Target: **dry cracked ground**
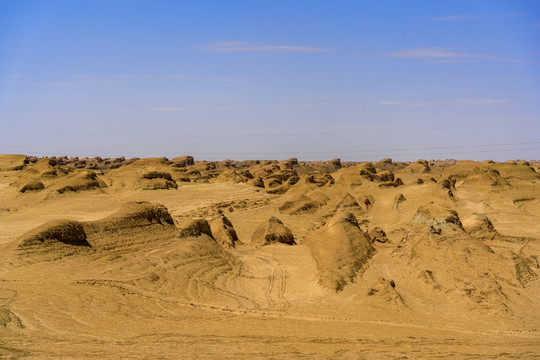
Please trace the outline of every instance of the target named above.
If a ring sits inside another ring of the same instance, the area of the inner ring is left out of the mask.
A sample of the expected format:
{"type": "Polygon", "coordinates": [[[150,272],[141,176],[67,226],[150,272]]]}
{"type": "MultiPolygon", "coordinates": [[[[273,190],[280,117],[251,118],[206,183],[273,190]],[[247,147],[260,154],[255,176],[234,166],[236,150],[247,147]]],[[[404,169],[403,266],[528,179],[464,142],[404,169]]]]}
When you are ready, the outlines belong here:
{"type": "Polygon", "coordinates": [[[504,163],[445,160],[400,163],[387,159],[372,163],[279,161],[195,161],[192,157],[137,159],[40,158],[17,155],[0,155],[0,359],[76,359],[80,358],[187,359],[326,358],[330,359],[431,358],[467,359],[540,358],[540,172],[538,162],[512,161],[504,163]]]}

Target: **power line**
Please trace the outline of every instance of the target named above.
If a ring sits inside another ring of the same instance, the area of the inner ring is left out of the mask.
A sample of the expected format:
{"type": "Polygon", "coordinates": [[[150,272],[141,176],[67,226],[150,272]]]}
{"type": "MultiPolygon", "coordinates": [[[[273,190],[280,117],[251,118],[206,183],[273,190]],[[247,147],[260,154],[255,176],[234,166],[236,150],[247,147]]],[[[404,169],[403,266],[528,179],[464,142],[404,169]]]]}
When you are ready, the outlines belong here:
{"type": "Polygon", "coordinates": [[[539,124],[540,121],[529,121],[525,122],[500,123],[488,124],[479,124],[458,126],[438,127],[415,128],[389,129],[383,129],[379,130],[371,129],[335,132],[312,132],[314,133],[302,132],[272,133],[260,134],[262,133],[242,134],[237,134],[199,135],[195,134],[187,135],[146,134],[138,134],[116,133],[105,132],[95,133],[67,133],[61,132],[39,131],[15,130],[4,130],[5,133],[43,135],[70,136],[99,137],[131,137],[154,138],[220,138],[243,137],[283,137],[306,136],[333,136],[354,135],[384,133],[395,133],[425,131],[433,131],[463,129],[481,128],[530,124],[539,124]]]}
{"type": "MultiPolygon", "coordinates": [[[[241,155],[245,154],[260,155],[270,155],[299,153],[304,154],[322,154],[353,153],[385,153],[395,151],[421,151],[453,149],[482,148],[506,146],[529,145],[540,144],[540,141],[533,141],[529,142],[502,143],[492,144],[466,145],[435,147],[403,148],[379,149],[347,150],[321,151],[291,151],[261,152],[251,151],[247,152],[245,151],[229,152],[225,151],[205,152],[196,152],[201,155],[241,155]]],[[[12,145],[0,145],[0,148],[8,148],[12,145]]],[[[38,152],[43,153],[43,151],[26,150],[30,152],[38,152]]],[[[69,152],[85,152],[81,150],[71,151],[69,152]]],[[[521,150],[519,149],[504,149],[507,150],[521,150]]],[[[167,152],[171,152],[169,151],[163,151],[162,153],[167,152]]],[[[414,154],[406,154],[410,156],[414,154]]],[[[469,152],[476,152],[474,151],[466,151],[469,152]]],[[[155,150],[153,153],[157,153],[155,150]]]]}
{"type": "MultiPolygon", "coordinates": [[[[540,150],[540,147],[535,147],[533,148],[519,148],[501,149],[479,150],[461,151],[420,153],[394,154],[382,152],[378,156],[391,157],[415,156],[424,157],[431,157],[435,155],[445,155],[466,154],[481,153],[504,152],[517,151],[540,150]]],[[[67,152],[54,152],[23,150],[18,149],[16,150],[7,150],[13,153],[26,153],[46,155],[65,155],[67,152]]],[[[304,156],[301,154],[311,154],[308,152],[289,152],[280,154],[287,154],[288,157],[295,156],[304,159],[310,159],[321,160],[321,156],[304,156]]],[[[261,153],[245,152],[237,152],[239,158],[255,158],[250,155],[256,155],[261,153]]],[[[159,153],[157,152],[148,152],[143,156],[162,156],[166,153],[171,153],[168,151],[159,153]]],[[[339,157],[341,153],[337,152],[329,152],[327,157],[339,157]]],[[[96,156],[107,157],[106,155],[94,153],[86,156],[96,156]]],[[[223,157],[210,158],[206,158],[203,160],[212,160],[223,159],[223,157]]],[[[193,152],[192,155],[202,155],[206,153],[193,152]]],[[[228,153],[219,153],[217,152],[209,154],[224,155],[228,153]]],[[[365,157],[362,158],[366,160],[374,160],[365,157]]],[[[353,158],[358,158],[361,156],[353,156],[353,158]]],[[[68,152],[71,153],[78,153],[76,152],[68,152]]],[[[374,153],[373,156],[377,156],[374,153]]]]}
{"type": "MultiPolygon", "coordinates": [[[[535,148],[502,149],[484,150],[479,150],[451,152],[431,153],[425,153],[409,154],[411,153],[403,154],[383,154],[383,156],[388,157],[413,156],[428,156],[430,157],[434,155],[448,155],[461,154],[480,153],[503,152],[510,151],[533,150],[540,150],[540,146],[535,148]]],[[[307,156],[302,158],[318,159],[317,157],[313,157],[307,156]]]]}

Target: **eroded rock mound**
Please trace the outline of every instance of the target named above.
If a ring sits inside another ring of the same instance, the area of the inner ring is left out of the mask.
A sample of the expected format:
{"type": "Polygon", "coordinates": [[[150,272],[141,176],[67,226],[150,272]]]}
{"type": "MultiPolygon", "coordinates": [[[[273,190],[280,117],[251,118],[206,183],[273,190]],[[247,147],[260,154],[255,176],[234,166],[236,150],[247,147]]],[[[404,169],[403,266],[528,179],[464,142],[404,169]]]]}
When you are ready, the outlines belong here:
{"type": "Polygon", "coordinates": [[[388,241],[388,239],[386,233],[379,227],[375,227],[370,230],[369,230],[368,234],[371,239],[373,242],[384,243],[388,241]]]}
{"type": "Polygon", "coordinates": [[[127,202],[118,211],[109,216],[99,220],[84,222],[80,222],[73,220],[57,220],[46,223],[22,235],[17,241],[17,245],[13,250],[14,254],[27,255],[39,255],[38,261],[43,260],[42,255],[49,260],[76,253],[91,248],[95,250],[119,250],[133,247],[134,245],[143,246],[156,239],[173,238],[177,231],[176,226],[166,207],[160,204],[154,204],[146,202],[127,202]]]}
{"type": "Polygon", "coordinates": [[[395,303],[400,304],[404,304],[403,298],[401,296],[395,289],[396,286],[394,280],[388,280],[381,276],[371,287],[368,292],[367,296],[375,296],[380,297],[386,301],[395,303]]]}
{"type": "Polygon", "coordinates": [[[363,206],[365,210],[369,210],[374,204],[375,202],[375,198],[371,195],[367,194],[367,195],[360,196],[358,199],[359,203],[363,206]]]}
{"type": "Polygon", "coordinates": [[[509,184],[507,180],[503,178],[497,170],[489,167],[477,167],[465,178],[464,183],[466,185],[477,185],[493,187],[508,186],[509,184]]]}
{"type": "Polygon", "coordinates": [[[464,219],[463,224],[464,228],[466,232],[473,236],[480,237],[488,237],[491,239],[497,236],[498,233],[490,220],[486,214],[481,213],[477,213],[464,219]]]}
{"type": "Polygon", "coordinates": [[[87,190],[100,189],[107,186],[103,181],[100,181],[95,173],[91,171],[84,171],[84,172],[71,176],[62,179],[57,182],[51,189],[59,193],[72,192],[83,191],[87,190]]]}
{"type": "Polygon", "coordinates": [[[367,262],[371,257],[375,251],[370,238],[359,228],[357,220],[352,214],[340,212],[327,223],[327,224],[310,235],[305,241],[306,245],[310,248],[312,255],[316,262],[319,270],[319,282],[323,287],[332,291],[339,291],[343,289],[345,285],[353,281],[358,272],[367,262]]]}
{"type": "Polygon", "coordinates": [[[171,166],[176,167],[185,167],[195,165],[194,158],[191,156],[179,156],[181,157],[176,157],[170,160],[170,162],[171,166]]]}
{"type": "Polygon", "coordinates": [[[24,155],[18,155],[0,154],[0,171],[9,171],[20,170],[24,169],[29,162],[28,157],[24,155]]]}
{"type": "Polygon", "coordinates": [[[308,197],[314,200],[322,205],[326,205],[329,200],[330,202],[330,197],[329,197],[321,191],[320,190],[316,190],[308,194],[308,197]]]}
{"type": "Polygon", "coordinates": [[[25,327],[19,317],[16,316],[13,312],[6,308],[0,308],[0,328],[4,328],[19,329],[25,328],[25,327]]]}
{"type": "Polygon", "coordinates": [[[156,204],[147,202],[128,202],[121,206],[118,211],[109,216],[99,220],[84,223],[85,228],[91,239],[92,245],[96,244],[102,249],[113,249],[118,251],[136,246],[144,246],[156,239],[165,238],[173,238],[177,232],[176,226],[166,207],[160,204],[156,204]]]}
{"type": "Polygon", "coordinates": [[[350,194],[348,193],[347,192],[338,204],[336,208],[339,209],[356,209],[360,208],[360,206],[356,199],[350,194]]]}
{"type": "Polygon", "coordinates": [[[252,244],[263,245],[275,243],[282,243],[290,245],[295,245],[296,243],[293,235],[290,229],[286,226],[276,217],[272,216],[265,222],[259,225],[259,226],[254,232],[252,236],[252,244]]]}
{"type": "Polygon", "coordinates": [[[148,190],[171,189],[177,189],[178,187],[177,183],[175,182],[170,173],[162,171],[149,171],[142,174],[138,179],[136,183],[135,187],[144,190],[148,190]]]}
{"type": "Polygon", "coordinates": [[[210,225],[207,220],[203,219],[195,219],[189,224],[185,227],[181,229],[176,238],[198,237],[204,234],[212,238],[213,237],[210,225]]]}
{"type": "Polygon", "coordinates": [[[222,214],[221,216],[210,221],[210,225],[211,233],[214,239],[219,243],[224,246],[230,247],[234,247],[236,242],[238,241],[238,237],[233,225],[227,217],[222,214]]]}
{"type": "Polygon", "coordinates": [[[486,214],[482,213],[475,213],[470,216],[466,217],[463,221],[463,227],[466,232],[473,237],[478,239],[485,240],[497,240],[520,243],[523,243],[532,240],[525,237],[515,236],[509,236],[500,234],[496,229],[491,221],[486,214]]]}
{"type": "Polygon", "coordinates": [[[30,174],[36,174],[42,179],[53,179],[57,177],[67,175],[70,169],[59,165],[55,158],[49,158],[45,157],[40,159],[34,164],[24,171],[30,174]]]}
{"type": "Polygon", "coordinates": [[[405,201],[407,200],[404,195],[400,193],[395,196],[393,200],[393,204],[392,208],[394,209],[398,209],[401,204],[405,201]]]}
{"type": "Polygon", "coordinates": [[[416,162],[409,164],[405,169],[404,167],[403,172],[413,174],[426,174],[431,172],[431,169],[427,161],[420,159],[422,160],[417,160],[416,162]]]}
{"type": "Polygon", "coordinates": [[[120,227],[137,227],[155,224],[168,225],[174,225],[174,222],[166,207],[164,205],[146,202],[128,202],[121,206],[119,210],[110,216],[91,223],[100,224],[113,223],[120,227]]]}
{"type": "Polygon", "coordinates": [[[24,193],[28,191],[40,191],[44,189],[45,188],[44,184],[40,181],[36,179],[31,179],[19,188],[19,192],[24,193]]]}
{"type": "Polygon", "coordinates": [[[443,230],[452,229],[459,229],[464,230],[460,219],[456,211],[437,204],[429,204],[424,206],[419,207],[412,221],[415,223],[419,223],[428,226],[430,231],[435,234],[440,234],[443,230]]]}
{"type": "Polygon", "coordinates": [[[18,253],[23,253],[46,252],[55,249],[59,249],[77,247],[91,247],[87,239],[87,235],[83,226],[80,222],[73,220],[55,220],[46,223],[34,229],[29,231],[22,235],[17,240],[17,245],[13,252],[18,253]]]}
{"type": "Polygon", "coordinates": [[[298,215],[306,213],[310,213],[316,211],[320,206],[324,205],[324,204],[309,197],[304,194],[302,194],[293,199],[282,204],[278,209],[282,213],[293,215],[298,215]]]}

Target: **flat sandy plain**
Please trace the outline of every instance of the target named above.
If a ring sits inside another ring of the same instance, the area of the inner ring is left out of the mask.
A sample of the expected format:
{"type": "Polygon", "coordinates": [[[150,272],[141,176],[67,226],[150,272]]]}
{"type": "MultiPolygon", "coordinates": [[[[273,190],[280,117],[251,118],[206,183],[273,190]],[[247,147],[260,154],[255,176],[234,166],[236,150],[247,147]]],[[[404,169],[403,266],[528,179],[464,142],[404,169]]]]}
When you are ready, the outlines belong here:
{"type": "Polygon", "coordinates": [[[0,154],[0,359],[76,359],[80,358],[139,359],[297,359],[431,359],[540,359],[540,175],[537,162],[420,161],[400,164],[389,159],[371,163],[272,161],[216,162],[194,161],[191,157],[142,159],[111,159],[37,158],[0,154]]]}

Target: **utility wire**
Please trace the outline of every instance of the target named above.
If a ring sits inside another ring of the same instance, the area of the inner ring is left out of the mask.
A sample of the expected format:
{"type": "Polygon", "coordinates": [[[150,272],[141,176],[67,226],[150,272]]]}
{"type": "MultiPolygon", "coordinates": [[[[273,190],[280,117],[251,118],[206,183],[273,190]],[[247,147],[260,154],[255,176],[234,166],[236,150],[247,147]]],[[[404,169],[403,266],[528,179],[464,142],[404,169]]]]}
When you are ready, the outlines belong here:
{"type": "MultiPolygon", "coordinates": [[[[219,151],[211,152],[196,152],[200,155],[241,155],[245,154],[258,155],[296,154],[319,154],[324,155],[324,154],[353,153],[384,153],[396,151],[425,151],[434,150],[478,148],[487,148],[505,146],[527,145],[540,144],[540,141],[532,141],[530,142],[500,143],[494,144],[465,145],[434,147],[404,148],[376,149],[350,150],[320,151],[291,151],[261,152],[251,151],[223,152],[219,151]]],[[[10,148],[12,145],[0,145],[0,148],[10,148]]],[[[521,150],[519,149],[504,149],[507,150],[521,150]]],[[[163,151],[162,153],[169,152],[171,151],[163,151]]],[[[80,150],[73,152],[82,152],[80,150]]],[[[470,153],[475,151],[466,151],[470,153]]],[[[36,151],[30,150],[31,153],[36,151]]],[[[410,156],[414,154],[406,154],[410,156]]]]}
{"type": "Polygon", "coordinates": [[[3,133],[63,136],[105,137],[131,137],[154,138],[220,138],[243,137],[283,137],[306,136],[332,136],[355,135],[382,133],[395,133],[425,131],[432,131],[461,129],[482,128],[504,126],[511,126],[527,124],[539,124],[540,121],[529,121],[527,122],[497,123],[491,124],[481,124],[457,126],[418,128],[411,128],[397,129],[393,128],[377,130],[371,129],[336,132],[302,132],[294,133],[290,132],[284,133],[267,133],[237,134],[239,133],[213,135],[181,134],[170,135],[166,134],[139,134],[117,133],[104,132],[94,133],[79,133],[75,132],[71,133],[45,131],[23,130],[4,130],[3,133]]]}
{"type": "MultiPolygon", "coordinates": [[[[450,155],[461,154],[484,153],[503,152],[531,150],[540,150],[540,147],[535,147],[533,148],[519,148],[501,149],[479,150],[461,151],[443,152],[415,153],[397,154],[399,153],[391,154],[382,152],[378,157],[382,156],[387,157],[419,156],[422,157],[431,157],[435,155],[450,155]]],[[[15,150],[11,149],[10,152],[15,153],[26,153],[46,155],[66,155],[65,151],[61,153],[55,152],[23,150],[17,149],[15,150]]],[[[321,160],[321,156],[302,156],[305,152],[288,152],[286,156],[291,157],[295,156],[304,159],[312,159],[321,160]]],[[[247,159],[253,159],[257,157],[250,157],[257,153],[245,152],[238,152],[238,158],[247,159]]],[[[168,151],[159,153],[155,152],[146,152],[143,157],[156,156],[164,156],[165,153],[171,153],[168,151]]],[[[339,157],[340,153],[337,152],[333,153],[329,152],[327,158],[335,157],[339,157]]],[[[212,160],[223,159],[223,157],[211,157],[203,160],[212,160]]],[[[102,154],[92,153],[92,156],[109,157],[102,154]]],[[[206,153],[193,152],[192,155],[199,156],[206,153]]],[[[353,154],[352,158],[360,159],[360,155],[355,156],[353,154]]],[[[211,153],[218,155],[220,154],[225,155],[226,153],[217,153],[211,153]]],[[[73,154],[78,152],[69,152],[73,154]]],[[[371,156],[377,156],[375,153],[371,156]]],[[[363,159],[369,159],[364,156],[363,159]]]]}

